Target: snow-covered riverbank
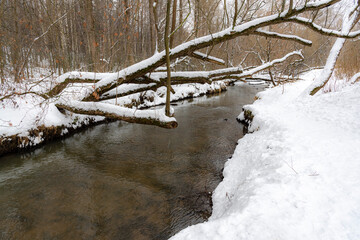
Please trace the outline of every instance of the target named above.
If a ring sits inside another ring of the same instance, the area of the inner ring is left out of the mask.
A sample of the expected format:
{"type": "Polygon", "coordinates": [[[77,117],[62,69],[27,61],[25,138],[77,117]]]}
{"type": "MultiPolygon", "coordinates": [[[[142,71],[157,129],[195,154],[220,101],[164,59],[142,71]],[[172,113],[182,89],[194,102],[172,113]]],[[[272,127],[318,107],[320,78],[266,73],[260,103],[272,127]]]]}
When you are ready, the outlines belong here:
{"type": "Polygon", "coordinates": [[[188,227],[173,237],[172,240],[185,239],[230,239],[258,240],[281,239],[335,239],[339,240],[350,239],[360,239],[360,93],[360,83],[355,83],[336,92],[322,93],[315,96],[304,96],[302,93],[315,76],[311,73],[306,76],[306,80],[274,88],[258,94],[260,100],[244,108],[253,112],[254,117],[249,130],[253,132],[241,138],[232,158],[225,164],[224,179],[213,193],[213,213],[208,222],[188,227]]]}
{"type": "MultiPolygon", "coordinates": [[[[0,90],[0,97],[5,96],[17,88],[16,94],[0,102],[0,156],[6,153],[28,148],[36,146],[52,139],[62,137],[87,126],[103,122],[105,118],[101,116],[90,116],[77,114],[66,111],[62,113],[55,105],[54,99],[46,100],[36,93],[44,93],[50,90],[54,83],[49,81],[40,81],[34,78],[33,83],[25,83],[6,87],[2,86],[0,90]],[[35,93],[22,94],[30,91],[35,93]]],[[[149,90],[113,99],[100,101],[106,103],[111,103],[120,106],[138,109],[161,105],[165,103],[166,87],[160,87],[155,90],[149,90]]],[[[226,90],[226,83],[223,81],[219,81],[209,84],[192,83],[188,84],[174,85],[175,94],[170,95],[172,102],[188,98],[197,97],[207,94],[216,93],[226,90]]],[[[93,83],[72,83],[59,94],[59,97],[67,101],[80,100],[85,93],[92,90],[93,83]]],[[[128,91],[134,88],[133,84],[124,84],[120,86],[128,91]]],[[[64,75],[54,79],[54,82],[63,82],[65,79],[64,75]]],[[[123,90],[118,87],[119,94],[123,90]]],[[[83,72],[83,77],[88,77],[83,72]]],[[[78,76],[73,73],[74,77],[78,76]]]]}

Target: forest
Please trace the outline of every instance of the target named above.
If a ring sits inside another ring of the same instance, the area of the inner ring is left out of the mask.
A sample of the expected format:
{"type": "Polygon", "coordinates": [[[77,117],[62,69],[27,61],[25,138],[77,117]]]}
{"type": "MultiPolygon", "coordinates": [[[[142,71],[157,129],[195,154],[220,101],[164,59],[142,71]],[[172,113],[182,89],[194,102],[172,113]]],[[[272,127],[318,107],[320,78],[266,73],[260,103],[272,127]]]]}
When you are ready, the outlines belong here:
{"type": "Polygon", "coordinates": [[[359,174],[360,135],[360,0],[0,0],[0,194],[0,226],[0,238],[11,239],[81,239],[247,239],[360,239],[360,206],[359,174]]]}
{"type": "MultiPolygon", "coordinates": [[[[109,0],[104,1],[38,0],[31,1],[23,0],[2,0],[0,6],[1,16],[0,23],[1,51],[0,74],[3,81],[7,78],[17,81],[30,77],[32,69],[38,67],[46,67],[59,74],[74,70],[81,71],[107,72],[120,70],[142,60],[152,56],[156,52],[161,52],[164,48],[164,39],[166,7],[166,1],[135,1],[127,0],[123,1],[109,0]]],[[[170,36],[170,48],[187,41],[247,22],[261,16],[277,13],[281,10],[282,1],[240,1],[206,0],[177,0],[172,3],[170,31],[175,33],[170,36]]],[[[236,66],[242,63],[244,67],[255,65],[272,58],[277,58],[303,46],[292,42],[288,42],[277,39],[268,39],[255,34],[229,41],[220,45],[215,45],[204,49],[205,55],[209,53],[225,60],[227,66],[236,66]]],[[[304,49],[305,62],[297,68],[324,66],[327,54],[334,39],[320,35],[299,24],[277,24],[268,29],[280,33],[288,33],[311,39],[313,45],[304,49]]],[[[327,8],[326,10],[309,12],[308,17],[324,27],[337,29],[340,25],[341,15],[338,8],[327,8]]],[[[355,51],[349,49],[359,50],[358,45],[353,41],[349,41],[343,51],[343,56],[351,57],[352,63],[357,64],[355,51]]],[[[189,64],[178,66],[182,70],[197,70],[210,68],[205,63],[193,61],[189,64]]],[[[357,66],[347,66],[341,58],[339,65],[345,73],[353,71],[357,66]]]]}

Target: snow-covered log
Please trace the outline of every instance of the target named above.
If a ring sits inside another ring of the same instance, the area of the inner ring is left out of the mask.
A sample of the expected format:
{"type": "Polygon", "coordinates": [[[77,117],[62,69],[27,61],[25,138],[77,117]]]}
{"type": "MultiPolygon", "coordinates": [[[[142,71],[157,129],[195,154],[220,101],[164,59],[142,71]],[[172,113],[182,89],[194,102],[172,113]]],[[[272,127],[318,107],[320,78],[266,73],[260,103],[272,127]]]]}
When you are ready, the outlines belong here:
{"type": "Polygon", "coordinates": [[[124,107],[117,106],[112,104],[97,102],[68,101],[60,101],[55,105],[61,109],[65,109],[72,112],[80,114],[93,115],[104,116],[108,118],[113,119],[120,120],[132,123],[137,123],[153,125],[159,126],[165,128],[176,128],[178,124],[177,123],[175,117],[167,117],[165,114],[164,109],[150,110],[144,110],[132,109],[124,107]]]}

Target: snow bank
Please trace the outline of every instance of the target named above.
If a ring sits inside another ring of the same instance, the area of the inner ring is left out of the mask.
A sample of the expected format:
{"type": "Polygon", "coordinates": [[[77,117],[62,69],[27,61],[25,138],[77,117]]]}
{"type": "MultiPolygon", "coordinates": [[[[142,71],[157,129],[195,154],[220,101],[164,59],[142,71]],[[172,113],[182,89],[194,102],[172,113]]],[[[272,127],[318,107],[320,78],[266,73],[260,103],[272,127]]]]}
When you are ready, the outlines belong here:
{"type": "MultiPolygon", "coordinates": [[[[79,101],[93,90],[93,83],[71,83],[62,91],[58,98],[49,100],[45,100],[41,97],[33,94],[29,94],[13,97],[0,102],[0,156],[5,153],[18,149],[32,147],[47,141],[47,139],[52,139],[51,135],[62,136],[82,127],[104,121],[106,119],[101,116],[92,116],[67,112],[61,113],[54,104],[64,102],[82,106],[88,110],[93,110],[94,107],[100,105],[110,113],[115,113],[120,114],[119,109],[123,110],[123,116],[128,117],[147,118],[151,117],[160,121],[169,122],[173,121],[173,118],[168,118],[163,114],[163,110],[147,110],[136,111],[136,109],[126,109],[104,103],[110,103],[115,104],[117,100],[109,100],[99,103],[91,105],[79,101]]],[[[136,107],[147,107],[160,105],[165,103],[166,87],[161,87],[155,92],[151,90],[133,94],[118,98],[117,105],[131,107],[137,102],[142,102],[136,107]]],[[[171,100],[174,101],[190,97],[195,97],[214,92],[220,92],[226,88],[224,81],[210,84],[189,84],[177,85],[173,87],[176,93],[171,95],[171,100]]],[[[115,90],[109,91],[109,95],[116,94],[132,91],[136,91],[155,84],[125,84],[118,87],[117,92],[115,90]]],[[[91,78],[91,74],[73,72],[65,75],[75,77],[91,78]]],[[[48,88],[48,84],[36,85],[36,90],[43,92],[48,88]]],[[[0,95],[7,95],[6,89],[0,89],[0,95]]],[[[25,92],[27,86],[24,85],[21,90],[25,92]]],[[[59,81],[64,77],[59,77],[59,81]]]]}
{"type": "Polygon", "coordinates": [[[225,164],[224,179],[213,193],[213,213],[208,222],[188,227],[173,237],[172,240],[185,239],[244,239],[248,240],[275,239],[340,239],[360,239],[360,103],[360,82],[344,88],[339,92],[324,93],[313,97],[300,95],[311,83],[312,76],[308,75],[307,80],[273,88],[259,94],[260,100],[244,108],[253,112],[254,118],[249,130],[255,131],[240,139],[232,158],[225,164]]]}

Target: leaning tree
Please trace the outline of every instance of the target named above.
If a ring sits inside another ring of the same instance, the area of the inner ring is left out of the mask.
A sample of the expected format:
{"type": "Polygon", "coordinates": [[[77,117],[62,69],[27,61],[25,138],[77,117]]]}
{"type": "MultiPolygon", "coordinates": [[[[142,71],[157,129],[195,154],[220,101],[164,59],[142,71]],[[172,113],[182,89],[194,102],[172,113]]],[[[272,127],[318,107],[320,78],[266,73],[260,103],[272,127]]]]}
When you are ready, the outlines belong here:
{"type": "MultiPolygon", "coordinates": [[[[351,32],[351,29],[359,19],[359,1],[353,3],[352,10],[346,12],[345,26],[349,26],[340,31],[329,29],[316,23],[318,12],[341,2],[340,0],[303,1],[283,0],[281,5],[277,12],[270,15],[255,18],[236,25],[236,18],[233,22],[233,26],[221,31],[205,36],[196,38],[169,49],[169,26],[170,0],[167,1],[167,15],[165,31],[165,50],[135,64],[113,73],[96,73],[74,72],[67,73],[60,77],[58,83],[48,92],[41,95],[41,96],[54,102],[59,109],[81,114],[94,115],[131,122],[156,125],[167,128],[174,128],[178,125],[168,108],[165,115],[165,110],[142,110],[120,106],[103,101],[147,90],[155,90],[160,87],[167,86],[169,96],[173,90],[171,85],[184,83],[210,83],[217,80],[230,79],[236,80],[251,76],[256,73],[274,66],[275,64],[283,62],[291,56],[303,57],[300,51],[291,52],[282,58],[267,62],[255,67],[245,69],[238,67],[224,68],[212,71],[180,72],[170,72],[170,62],[188,56],[223,65],[223,60],[199,52],[199,50],[240,37],[255,36],[261,36],[291,41],[307,46],[311,46],[312,42],[299,36],[269,31],[272,26],[282,24],[299,24],[316,32],[331,37],[336,37],[343,41],[348,38],[354,38],[360,35],[360,31],[351,32]],[[67,88],[69,83],[87,82],[93,83],[93,87],[79,94],[75,100],[62,97],[62,91],[67,88]],[[168,72],[159,72],[158,68],[166,64],[168,72]],[[127,85],[127,91],[119,90],[120,88],[124,89],[127,85]],[[167,83],[171,79],[171,84],[167,83]]],[[[171,98],[167,97],[167,105],[171,98]]]]}

